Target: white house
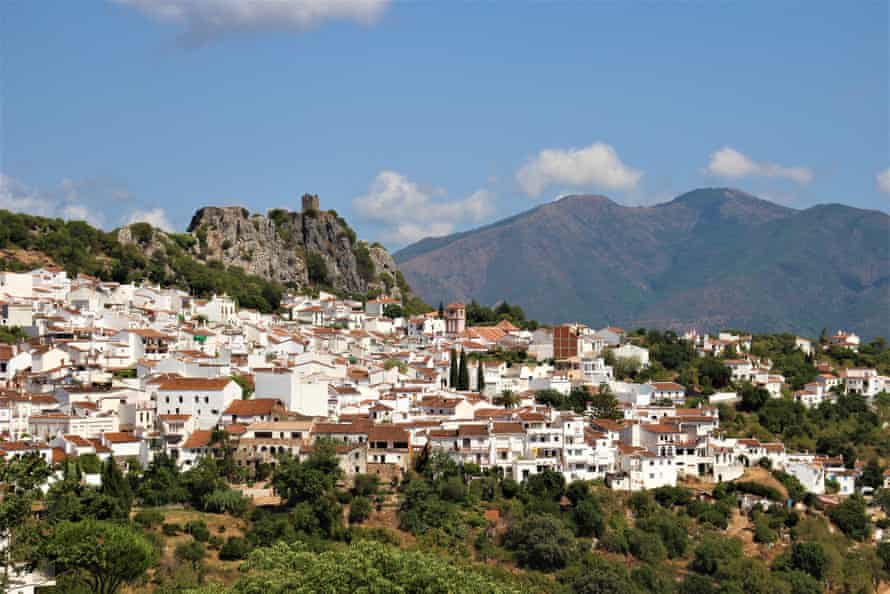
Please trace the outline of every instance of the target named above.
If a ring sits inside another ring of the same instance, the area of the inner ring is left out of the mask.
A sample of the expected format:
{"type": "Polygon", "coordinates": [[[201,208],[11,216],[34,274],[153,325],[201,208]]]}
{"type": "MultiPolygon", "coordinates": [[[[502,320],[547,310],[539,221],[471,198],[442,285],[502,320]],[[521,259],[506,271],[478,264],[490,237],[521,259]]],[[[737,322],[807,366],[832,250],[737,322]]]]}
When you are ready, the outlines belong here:
{"type": "Polygon", "coordinates": [[[299,372],[291,368],[274,367],[254,369],[255,393],[255,398],[271,398],[280,400],[287,410],[297,412],[302,415],[326,417],[328,413],[328,382],[315,377],[312,381],[306,381],[299,372]]]}
{"type": "Polygon", "coordinates": [[[649,351],[648,349],[631,344],[625,344],[614,349],[613,352],[616,358],[629,359],[635,359],[639,361],[641,368],[645,368],[649,366],[649,351]]]}
{"type": "Polygon", "coordinates": [[[157,389],[157,407],[158,415],[190,415],[194,418],[199,429],[210,429],[217,425],[224,410],[234,401],[242,397],[242,388],[231,378],[173,378],[162,381],[157,389]]]}

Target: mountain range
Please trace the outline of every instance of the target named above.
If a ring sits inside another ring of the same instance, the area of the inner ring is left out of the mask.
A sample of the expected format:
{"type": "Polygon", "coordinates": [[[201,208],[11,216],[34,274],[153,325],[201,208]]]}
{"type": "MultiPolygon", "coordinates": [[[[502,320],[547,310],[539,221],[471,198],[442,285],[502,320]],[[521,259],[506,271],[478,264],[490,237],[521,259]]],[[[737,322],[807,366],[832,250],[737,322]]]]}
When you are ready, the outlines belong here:
{"type": "Polygon", "coordinates": [[[621,205],[601,195],[570,195],[487,226],[445,237],[424,239],[395,253],[394,258],[413,289],[428,302],[474,299],[487,305],[502,300],[521,305],[529,317],[551,323],[579,321],[594,325],[614,324],[634,328],[638,326],[706,330],[737,328],[753,331],[785,331],[814,336],[823,328],[853,330],[866,337],[890,335],[890,218],[886,213],[833,204],[821,205],[801,210],[775,204],[733,188],[696,189],[661,205],[632,207],[621,205]]]}

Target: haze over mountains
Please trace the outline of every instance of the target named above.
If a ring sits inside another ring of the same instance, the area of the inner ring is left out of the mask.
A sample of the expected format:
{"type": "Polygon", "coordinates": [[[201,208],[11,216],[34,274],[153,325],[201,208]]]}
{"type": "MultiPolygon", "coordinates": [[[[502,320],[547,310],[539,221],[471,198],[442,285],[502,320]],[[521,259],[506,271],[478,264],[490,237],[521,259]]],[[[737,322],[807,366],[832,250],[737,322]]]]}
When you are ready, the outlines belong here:
{"type": "Polygon", "coordinates": [[[756,331],[788,331],[817,336],[823,327],[852,329],[866,337],[890,334],[890,217],[884,213],[829,203],[797,211],[733,189],[694,189],[669,202],[647,207],[624,207],[602,196],[572,195],[481,228],[444,237],[424,239],[395,253],[395,259],[413,289],[429,302],[475,299],[487,305],[503,299],[523,306],[528,316],[547,322],[581,321],[594,325],[648,326],[703,329],[740,328],[756,331]]]}

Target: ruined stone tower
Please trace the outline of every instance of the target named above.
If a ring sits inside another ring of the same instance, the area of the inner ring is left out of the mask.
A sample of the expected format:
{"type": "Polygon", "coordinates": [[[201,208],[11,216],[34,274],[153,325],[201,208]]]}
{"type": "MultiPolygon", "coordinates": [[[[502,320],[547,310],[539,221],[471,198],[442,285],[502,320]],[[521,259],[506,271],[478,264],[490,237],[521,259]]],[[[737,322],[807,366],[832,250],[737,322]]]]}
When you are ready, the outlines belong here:
{"type": "Polygon", "coordinates": [[[319,197],[316,195],[306,193],[302,197],[302,212],[313,211],[320,211],[320,204],[319,197]]]}

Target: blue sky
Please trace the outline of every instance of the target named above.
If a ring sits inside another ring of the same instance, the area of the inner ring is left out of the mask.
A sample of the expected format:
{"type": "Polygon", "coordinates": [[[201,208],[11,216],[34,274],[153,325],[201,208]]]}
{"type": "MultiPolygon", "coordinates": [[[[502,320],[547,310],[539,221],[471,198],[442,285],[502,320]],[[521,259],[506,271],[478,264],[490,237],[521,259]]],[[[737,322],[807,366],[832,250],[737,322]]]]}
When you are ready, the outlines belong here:
{"type": "Polygon", "coordinates": [[[198,206],[237,203],[255,211],[297,204],[302,192],[319,193],[323,206],[343,213],[363,237],[397,247],[428,234],[442,234],[490,222],[568,193],[602,193],[624,204],[660,203],[694,187],[728,185],[798,208],[828,201],[887,211],[890,204],[890,164],[888,6],[887,2],[492,2],[480,3],[282,0],[246,4],[231,0],[11,1],[2,5],[2,127],[0,131],[0,207],[93,221],[109,229],[138,218],[183,231],[198,206]]]}

